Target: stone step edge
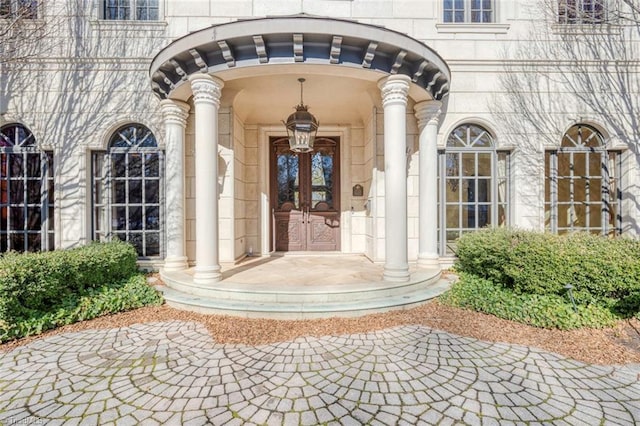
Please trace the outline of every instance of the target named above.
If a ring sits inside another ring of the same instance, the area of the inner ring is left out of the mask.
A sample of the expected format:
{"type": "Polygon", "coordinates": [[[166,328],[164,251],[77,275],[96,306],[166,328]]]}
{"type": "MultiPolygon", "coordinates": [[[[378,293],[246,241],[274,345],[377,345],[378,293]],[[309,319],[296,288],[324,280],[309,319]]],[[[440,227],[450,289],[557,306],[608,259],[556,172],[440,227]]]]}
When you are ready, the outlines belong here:
{"type": "Polygon", "coordinates": [[[455,280],[450,277],[445,277],[426,288],[419,291],[377,299],[372,299],[359,302],[348,301],[342,302],[298,303],[287,302],[271,303],[250,302],[238,300],[204,298],[181,292],[162,285],[156,285],[155,288],[162,292],[166,302],[170,306],[180,309],[192,310],[203,313],[223,314],[237,316],[260,318],[281,318],[290,319],[319,318],[338,315],[351,316],[367,315],[366,314],[410,307],[432,299],[447,291],[455,280]]]}

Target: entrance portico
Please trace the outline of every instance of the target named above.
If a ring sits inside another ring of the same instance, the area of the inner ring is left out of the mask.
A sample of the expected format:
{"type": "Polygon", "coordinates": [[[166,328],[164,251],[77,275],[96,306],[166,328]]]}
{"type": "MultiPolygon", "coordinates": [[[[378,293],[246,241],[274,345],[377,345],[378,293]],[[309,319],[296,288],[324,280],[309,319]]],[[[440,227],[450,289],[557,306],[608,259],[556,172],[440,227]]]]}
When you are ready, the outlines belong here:
{"type": "MultiPolygon", "coordinates": [[[[270,177],[275,171],[270,151],[271,141],[286,136],[281,120],[287,117],[296,101],[298,76],[306,77],[305,102],[320,122],[319,137],[336,143],[336,153],[324,166],[338,167],[329,180],[337,186],[329,198],[341,201],[331,206],[317,186],[309,185],[309,175],[291,175],[291,212],[295,212],[296,197],[304,196],[302,221],[310,220],[312,209],[324,236],[331,230],[337,237],[336,244],[321,246],[339,253],[363,255],[384,267],[380,282],[412,283],[410,264],[438,272],[436,186],[438,116],[449,86],[449,70],[440,57],[427,46],[407,36],[384,28],[341,20],[301,16],[240,21],[214,26],[182,37],[161,51],[151,65],[152,90],[160,97],[165,124],[167,224],[167,250],[163,275],[170,288],[172,274],[192,266],[192,288],[181,282],[179,290],[202,296],[225,281],[219,264],[238,261],[246,255],[266,255],[290,246],[277,242],[282,230],[286,241],[293,237],[292,216],[281,210],[276,218],[274,199],[279,181],[270,177]],[[417,150],[420,162],[411,159],[417,150]]],[[[301,157],[301,164],[312,161],[301,157]]]]}

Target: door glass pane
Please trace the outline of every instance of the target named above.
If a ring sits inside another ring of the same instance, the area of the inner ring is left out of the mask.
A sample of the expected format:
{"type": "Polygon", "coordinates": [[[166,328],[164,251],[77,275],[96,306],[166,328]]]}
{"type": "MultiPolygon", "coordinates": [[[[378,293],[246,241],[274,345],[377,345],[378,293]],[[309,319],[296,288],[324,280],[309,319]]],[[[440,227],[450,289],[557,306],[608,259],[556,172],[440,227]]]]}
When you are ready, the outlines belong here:
{"type": "Polygon", "coordinates": [[[299,208],[299,160],[298,156],[287,149],[282,148],[277,148],[283,152],[278,152],[276,157],[277,167],[277,207],[280,208],[286,203],[290,203],[295,209],[299,208]]]}
{"type": "Polygon", "coordinates": [[[312,208],[317,208],[321,210],[333,209],[333,197],[334,153],[333,147],[319,147],[311,156],[311,202],[312,208]]]}

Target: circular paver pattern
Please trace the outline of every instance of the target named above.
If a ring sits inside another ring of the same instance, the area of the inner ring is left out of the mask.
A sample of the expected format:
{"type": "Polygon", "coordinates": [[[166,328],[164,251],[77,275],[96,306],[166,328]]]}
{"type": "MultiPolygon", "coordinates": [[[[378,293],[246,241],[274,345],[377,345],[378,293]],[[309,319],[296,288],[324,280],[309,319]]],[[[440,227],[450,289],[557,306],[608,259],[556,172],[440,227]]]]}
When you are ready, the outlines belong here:
{"type": "Polygon", "coordinates": [[[346,425],[435,424],[612,424],[627,425],[640,423],[640,366],[599,366],[586,364],[544,351],[511,344],[485,342],[419,326],[404,326],[363,334],[309,338],[259,346],[217,344],[201,324],[175,321],[137,325],[114,330],[93,330],[52,336],[0,355],[0,422],[6,424],[231,425],[293,425],[342,424],[346,425]]]}

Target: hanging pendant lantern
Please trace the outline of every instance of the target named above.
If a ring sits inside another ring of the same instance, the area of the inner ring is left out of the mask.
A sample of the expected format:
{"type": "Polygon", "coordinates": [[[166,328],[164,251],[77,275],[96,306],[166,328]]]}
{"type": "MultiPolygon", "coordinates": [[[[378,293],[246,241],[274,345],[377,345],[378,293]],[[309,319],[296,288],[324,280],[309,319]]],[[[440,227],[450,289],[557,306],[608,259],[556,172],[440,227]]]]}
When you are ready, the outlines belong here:
{"type": "Polygon", "coordinates": [[[304,105],[303,98],[303,88],[304,78],[299,78],[301,93],[301,100],[299,105],[295,107],[296,111],[288,117],[287,121],[283,122],[286,127],[291,151],[299,153],[309,152],[313,150],[313,145],[319,124],[317,120],[312,114],[308,112],[308,106],[304,105]]]}

